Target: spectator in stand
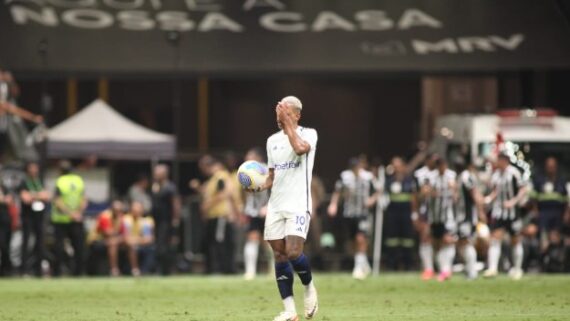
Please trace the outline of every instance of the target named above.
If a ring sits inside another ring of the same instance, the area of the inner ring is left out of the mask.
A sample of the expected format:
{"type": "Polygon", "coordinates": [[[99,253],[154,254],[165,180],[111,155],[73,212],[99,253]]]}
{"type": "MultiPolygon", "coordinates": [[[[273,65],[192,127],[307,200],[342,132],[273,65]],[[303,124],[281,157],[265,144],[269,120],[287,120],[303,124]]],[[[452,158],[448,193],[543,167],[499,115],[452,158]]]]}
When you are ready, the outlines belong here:
{"type": "Polygon", "coordinates": [[[11,272],[10,248],[12,221],[9,211],[9,206],[12,204],[13,200],[12,196],[8,194],[8,192],[4,186],[0,183],[0,277],[5,276],[9,276],[11,272]]]}
{"type": "Polygon", "coordinates": [[[232,192],[232,179],[222,163],[210,156],[203,156],[198,165],[206,177],[210,177],[201,189],[203,198],[201,209],[203,217],[205,221],[204,248],[204,253],[206,257],[206,273],[221,272],[225,274],[234,273],[234,267],[233,216],[235,206],[234,201],[234,196],[232,192]]]}
{"type": "Polygon", "coordinates": [[[178,228],[180,221],[180,200],[178,194],[177,188],[173,182],[169,180],[169,167],[163,163],[155,166],[153,173],[153,182],[151,190],[152,200],[152,213],[154,221],[156,225],[155,230],[157,262],[158,272],[162,275],[169,275],[173,267],[174,257],[173,243],[176,229],[178,228]]]}
{"type": "Polygon", "coordinates": [[[21,210],[21,217],[23,234],[22,247],[22,260],[20,268],[20,272],[25,275],[28,271],[27,265],[29,258],[29,243],[32,233],[34,237],[34,244],[32,253],[34,258],[34,272],[36,276],[41,276],[41,264],[44,257],[44,246],[45,214],[47,206],[50,200],[50,194],[45,188],[39,176],[39,165],[35,162],[31,162],[26,165],[26,176],[19,188],[19,192],[22,203],[21,210]]]}
{"type": "Polygon", "coordinates": [[[145,213],[150,213],[152,208],[152,201],[151,197],[148,192],[149,186],[149,178],[144,174],[139,174],[137,179],[132,185],[129,189],[128,194],[129,200],[132,202],[139,202],[143,207],[145,213]]]}
{"type": "MultiPolygon", "coordinates": [[[[119,200],[115,200],[111,203],[111,207],[100,214],[97,220],[96,232],[99,240],[103,241],[104,245],[106,246],[110,269],[111,276],[120,276],[119,261],[119,247],[125,243],[124,234],[123,218],[124,214],[124,204],[119,200]]],[[[134,267],[132,269],[132,274],[136,276],[140,275],[140,271],[134,267]]],[[[130,259],[133,255],[129,248],[129,257],[130,259]]]]}
{"type": "Polygon", "coordinates": [[[144,207],[142,203],[134,200],[131,204],[130,212],[123,217],[123,225],[125,242],[129,250],[129,260],[133,271],[140,271],[143,274],[148,274],[152,271],[154,263],[154,250],[154,222],[151,216],[144,216],[144,207]]]}
{"type": "Polygon", "coordinates": [[[64,239],[69,238],[73,248],[74,264],[72,269],[74,277],[82,274],[84,265],[83,258],[85,241],[83,221],[83,217],[84,211],[87,206],[87,200],[84,194],[84,181],[80,176],[72,172],[72,167],[70,161],[61,161],[59,165],[61,174],[56,181],[56,185],[55,196],[52,207],[51,220],[54,226],[55,232],[55,250],[56,256],[53,269],[55,277],[61,275],[61,268],[66,256],[64,244],[64,239]]]}

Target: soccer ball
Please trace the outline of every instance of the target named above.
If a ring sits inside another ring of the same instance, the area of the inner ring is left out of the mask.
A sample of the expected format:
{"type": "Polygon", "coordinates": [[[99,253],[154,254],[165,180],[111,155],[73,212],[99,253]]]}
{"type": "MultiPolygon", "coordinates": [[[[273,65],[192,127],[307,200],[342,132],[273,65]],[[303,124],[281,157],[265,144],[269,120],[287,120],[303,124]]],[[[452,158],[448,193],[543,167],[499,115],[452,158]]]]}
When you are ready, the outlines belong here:
{"type": "Polygon", "coordinates": [[[245,188],[256,189],[263,185],[266,181],[268,174],[268,170],[265,164],[255,161],[245,161],[239,168],[237,173],[238,179],[241,185],[245,188]]]}

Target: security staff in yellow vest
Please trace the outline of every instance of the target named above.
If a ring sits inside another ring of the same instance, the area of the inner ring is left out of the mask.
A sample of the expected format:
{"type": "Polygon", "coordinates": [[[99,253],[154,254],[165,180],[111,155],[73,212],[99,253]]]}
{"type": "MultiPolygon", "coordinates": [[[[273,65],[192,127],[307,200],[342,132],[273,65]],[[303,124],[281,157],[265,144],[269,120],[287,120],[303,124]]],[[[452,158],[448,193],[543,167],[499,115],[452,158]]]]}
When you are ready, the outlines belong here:
{"type": "Polygon", "coordinates": [[[86,207],[87,203],[84,193],[85,188],[83,179],[79,175],[72,173],[72,167],[70,161],[61,161],[59,165],[61,174],[56,181],[55,197],[52,207],[51,220],[55,231],[55,250],[56,258],[53,271],[55,276],[61,275],[61,267],[65,260],[66,254],[64,248],[64,242],[65,238],[69,238],[73,249],[73,262],[72,269],[73,275],[78,276],[83,273],[83,259],[85,240],[83,221],[83,213],[86,207]]]}
{"type": "Polygon", "coordinates": [[[201,206],[202,215],[205,221],[206,226],[204,236],[204,253],[206,257],[206,273],[222,272],[228,274],[234,272],[233,214],[237,206],[234,202],[234,198],[232,192],[232,180],[230,174],[221,162],[210,156],[204,156],[199,163],[199,167],[204,174],[209,177],[201,190],[203,195],[203,200],[201,206]]]}

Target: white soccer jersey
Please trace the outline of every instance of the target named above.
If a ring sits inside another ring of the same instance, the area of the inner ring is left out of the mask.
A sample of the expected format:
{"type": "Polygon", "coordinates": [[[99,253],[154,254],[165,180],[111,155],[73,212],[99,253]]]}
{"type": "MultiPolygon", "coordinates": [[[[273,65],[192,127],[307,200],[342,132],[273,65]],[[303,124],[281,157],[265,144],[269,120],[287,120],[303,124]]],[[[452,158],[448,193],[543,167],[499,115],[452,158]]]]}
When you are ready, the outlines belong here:
{"type": "Polygon", "coordinates": [[[296,154],[290,143],[286,134],[282,131],[276,133],[268,138],[267,143],[268,168],[274,169],[274,179],[268,206],[268,213],[284,212],[293,213],[310,213],[312,208],[311,189],[312,174],[318,137],[316,130],[299,126],[296,131],[299,136],[310,145],[310,151],[300,156],[296,154]]]}

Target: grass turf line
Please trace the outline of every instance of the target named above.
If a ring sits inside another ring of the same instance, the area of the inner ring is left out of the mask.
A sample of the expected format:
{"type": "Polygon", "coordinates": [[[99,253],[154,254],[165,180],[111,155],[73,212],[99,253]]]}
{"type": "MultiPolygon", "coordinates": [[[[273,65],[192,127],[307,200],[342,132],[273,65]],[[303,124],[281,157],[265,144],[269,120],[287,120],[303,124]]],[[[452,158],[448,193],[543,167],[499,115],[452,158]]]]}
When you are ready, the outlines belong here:
{"type": "MultiPolygon", "coordinates": [[[[233,321],[252,320],[271,320],[282,308],[274,280],[264,275],[249,283],[240,277],[221,277],[180,276],[167,278],[95,278],[46,280],[26,279],[10,279],[0,280],[0,321],[144,321],[181,320],[188,321],[229,320],[233,321]]],[[[345,274],[316,274],[315,281],[319,291],[320,311],[316,320],[423,320],[478,320],[522,320],[561,321],[570,320],[570,275],[549,276],[545,275],[525,276],[522,281],[515,282],[505,277],[489,280],[468,281],[458,275],[446,283],[420,281],[418,274],[388,274],[358,282],[345,274]]],[[[302,287],[296,278],[295,289],[298,312],[302,314],[302,287]]]]}

